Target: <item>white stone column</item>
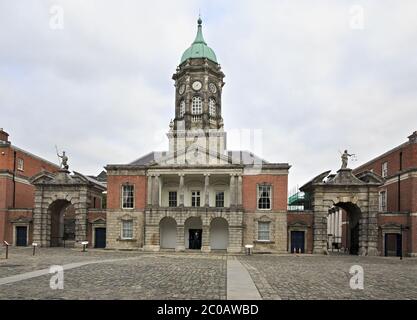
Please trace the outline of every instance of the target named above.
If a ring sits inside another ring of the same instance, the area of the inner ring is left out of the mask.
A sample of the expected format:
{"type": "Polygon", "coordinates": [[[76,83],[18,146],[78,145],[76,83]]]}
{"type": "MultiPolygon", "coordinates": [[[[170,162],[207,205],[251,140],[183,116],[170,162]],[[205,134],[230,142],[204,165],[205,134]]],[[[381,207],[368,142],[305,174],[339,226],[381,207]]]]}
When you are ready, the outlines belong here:
{"type": "Polygon", "coordinates": [[[210,174],[204,174],[205,180],[204,190],[205,204],[206,207],[209,207],[209,180],[210,174]]]}
{"type": "Polygon", "coordinates": [[[147,205],[151,205],[152,203],[152,177],[149,173],[148,175],[147,188],[147,205]]]}
{"type": "Polygon", "coordinates": [[[230,174],[230,207],[232,207],[236,205],[236,199],[235,176],[234,174],[230,174]]]}
{"type": "Polygon", "coordinates": [[[157,206],[159,205],[159,174],[155,174],[153,177],[152,189],[152,205],[156,207],[157,206]]]}
{"type": "Polygon", "coordinates": [[[237,192],[237,204],[238,206],[242,206],[243,202],[242,200],[243,196],[242,192],[242,175],[240,174],[238,175],[237,192]]]}
{"type": "Polygon", "coordinates": [[[179,184],[179,206],[184,206],[184,174],[180,173],[179,176],[180,179],[179,184]]]}

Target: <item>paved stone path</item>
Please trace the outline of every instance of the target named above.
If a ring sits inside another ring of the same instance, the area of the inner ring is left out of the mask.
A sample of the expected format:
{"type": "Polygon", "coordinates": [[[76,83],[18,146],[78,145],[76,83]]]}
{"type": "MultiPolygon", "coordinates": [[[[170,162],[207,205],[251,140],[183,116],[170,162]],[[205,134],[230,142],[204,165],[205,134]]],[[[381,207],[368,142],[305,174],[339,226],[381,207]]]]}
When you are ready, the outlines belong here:
{"type": "Polygon", "coordinates": [[[227,300],[258,300],[262,299],[255,285],[246,268],[236,259],[229,258],[227,262],[227,300]]]}
{"type": "Polygon", "coordinates": [[[341,256],[299,255],[275,255],[229,256],[225,254],[177,253],[152,253],[100,250],[89,250],[83,253],[78,249],[40,249],[34,257],[30,248],[11,248],[9,257],[6,261],[0,248],[0,299],[178,299],[182,300],[197,299],[275,299],[417,299],[417,258],[407,258],[400,260],[396,258],[341,256]],[[352,265],[360,265],[364,271],[364,290],[352,290],[349,285],[350,277],[349,270],[352,265]],[[50,265],[60,265],[64,267],[64,290],[52,290],[49,284],[53,274],[49,274],[50,265]]]}
{"type": "Polygon", "coordinates": [[[288,255],[264,255],[242,256],[238,258],[243,264],[248,266],[248,270],[254,280],[263,299],[304,300],[319,299],[323,300],[344,299],[417,299],[417,258],[408,258],[401,260],[397,258],[373,257],[340,256],[304,255],[288,255]],[[350,286],[350,280],[352,276],[349,272],[352,265],[358,265],[362,267],[364,272],[364,290],[352,290],[350,286]]]}

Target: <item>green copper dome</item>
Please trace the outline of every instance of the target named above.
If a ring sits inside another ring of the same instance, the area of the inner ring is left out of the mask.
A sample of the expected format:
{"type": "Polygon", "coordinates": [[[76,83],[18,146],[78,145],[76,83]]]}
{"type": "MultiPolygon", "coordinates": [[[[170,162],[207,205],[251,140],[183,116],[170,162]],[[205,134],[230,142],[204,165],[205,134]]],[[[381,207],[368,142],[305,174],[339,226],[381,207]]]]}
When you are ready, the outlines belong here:
{"type": "Polygon", "coordinates": [[[183,53],[180,64],[181,64],[188,59],[193,58],[206,58],[216,63],[218,63],[214,51],[209,47],[207,45],[203,37],[202,30],[202,21],[200,17],[198,20],[198,29],[196,37],[194,41],[190,47],[183,53]]]}

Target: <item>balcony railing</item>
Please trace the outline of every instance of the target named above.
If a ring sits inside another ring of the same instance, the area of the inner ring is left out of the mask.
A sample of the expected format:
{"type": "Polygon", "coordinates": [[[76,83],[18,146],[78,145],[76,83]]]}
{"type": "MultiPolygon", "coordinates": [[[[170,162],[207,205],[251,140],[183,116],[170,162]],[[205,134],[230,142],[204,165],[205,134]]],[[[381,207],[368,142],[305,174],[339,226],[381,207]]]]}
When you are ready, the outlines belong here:
{"type": "Polygon", "coordinates": [[[194,122],[201,122],[202,120],[202,115],[200,114],[198,115],[192,115],[191,119],[193,123],[194,122]]]}

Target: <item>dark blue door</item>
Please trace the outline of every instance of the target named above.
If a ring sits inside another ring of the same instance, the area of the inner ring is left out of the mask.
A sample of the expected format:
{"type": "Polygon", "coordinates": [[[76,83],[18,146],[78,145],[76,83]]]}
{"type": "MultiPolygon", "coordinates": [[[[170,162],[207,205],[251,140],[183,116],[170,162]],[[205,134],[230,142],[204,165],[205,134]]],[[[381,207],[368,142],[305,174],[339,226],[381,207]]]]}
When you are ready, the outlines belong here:
{"type": "Polygon", "coordinates": [[[17,226],[16,229],[16,246],[27,246],[27,227],[25,226],[17,226]]]}
{"type": "Polygon", "coordinates": [[[95,248],[105,248],[106,246],[106,228],[95,228],[95,248]]]}
{"type": "Polygon", "coordinates": [[[303,231],[291,231],[291,253],[299,253],[297,252],[304,253],[305,251],[305,245],[304,247],[305,241],[305,232],[303,231]]]}
{"type": "Polygon", "coordinates": [[[391,233],[386,233],[385,236],[385,251],[385,256],[401,256],[402,247],[402,243],[401,234],[391,233]]]}

